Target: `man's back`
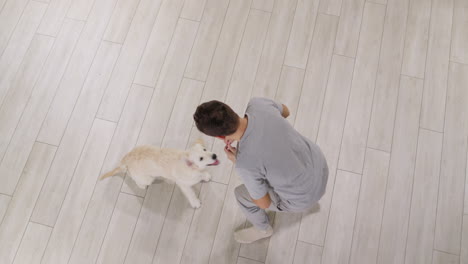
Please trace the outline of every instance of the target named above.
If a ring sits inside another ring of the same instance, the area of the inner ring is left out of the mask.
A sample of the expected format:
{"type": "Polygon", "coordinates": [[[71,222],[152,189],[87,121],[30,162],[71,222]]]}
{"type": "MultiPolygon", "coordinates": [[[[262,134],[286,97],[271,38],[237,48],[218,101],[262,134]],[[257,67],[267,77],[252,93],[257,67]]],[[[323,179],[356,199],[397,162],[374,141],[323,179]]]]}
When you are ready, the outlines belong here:
{"type": "Polygon", "coordinates": [[[325,191],[328,175],[328,168],[324,156],[317,146],[297,132],[282,116],[282,105],[270,100],[261,98],[255,98],[250,101],[246,111],[248,122],[247,128],[239,144],[236,167],[253,199],[258,199],[263,197],[271,187],[280,197],[284,206],[291,210],[309,208],[321,198],[325,191]]]}

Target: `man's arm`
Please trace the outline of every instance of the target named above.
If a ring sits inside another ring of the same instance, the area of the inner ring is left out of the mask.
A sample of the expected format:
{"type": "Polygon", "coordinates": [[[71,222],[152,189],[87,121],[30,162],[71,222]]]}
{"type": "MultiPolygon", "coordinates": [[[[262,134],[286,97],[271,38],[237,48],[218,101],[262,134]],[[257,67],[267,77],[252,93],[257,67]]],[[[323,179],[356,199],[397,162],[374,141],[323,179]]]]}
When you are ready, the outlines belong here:
{"type": "Polygon", "coordinates": [[[262,209],[266,209],[270,207],[271,203],[271,199],[268,193],[266,195],[261,198],[257,200],[252,199],[255,204],[262,209]]]}
{"type": "Polygon", "coordinates": [[[281,113],[284,118],[287,118],[290,114],[290,112],[287,106],[283,104],[282,103],[283,109],[282,113],[281,113]]]}

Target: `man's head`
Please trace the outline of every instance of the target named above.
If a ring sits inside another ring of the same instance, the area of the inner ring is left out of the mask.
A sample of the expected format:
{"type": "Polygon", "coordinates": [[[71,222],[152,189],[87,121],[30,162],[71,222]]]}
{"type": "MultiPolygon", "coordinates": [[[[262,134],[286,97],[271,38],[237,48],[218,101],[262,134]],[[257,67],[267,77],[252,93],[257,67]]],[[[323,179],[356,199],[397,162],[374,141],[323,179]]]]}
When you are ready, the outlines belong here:
{"type": "Polygon", "coordinates": [[[229,106],[221,102],[217,101],[210,101],[200,105],[193,116],[196,125],[199,130],[206,135],[218,137],[223,137],[231,135],[235,133],[239,127],[240,122],[239,117],[229,106]]]}

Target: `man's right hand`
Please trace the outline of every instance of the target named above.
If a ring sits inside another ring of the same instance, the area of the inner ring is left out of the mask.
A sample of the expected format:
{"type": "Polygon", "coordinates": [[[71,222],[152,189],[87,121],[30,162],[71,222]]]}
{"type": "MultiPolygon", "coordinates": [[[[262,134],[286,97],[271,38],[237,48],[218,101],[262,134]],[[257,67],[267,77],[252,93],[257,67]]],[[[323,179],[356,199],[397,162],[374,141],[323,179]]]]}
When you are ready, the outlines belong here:
{"type": "Polygon", "coordinates": [[[225,146],[224,150],[229,160],[230,160],[234,163],[236,162],[237,148],[233,147],[230,144],[225,146]]]}

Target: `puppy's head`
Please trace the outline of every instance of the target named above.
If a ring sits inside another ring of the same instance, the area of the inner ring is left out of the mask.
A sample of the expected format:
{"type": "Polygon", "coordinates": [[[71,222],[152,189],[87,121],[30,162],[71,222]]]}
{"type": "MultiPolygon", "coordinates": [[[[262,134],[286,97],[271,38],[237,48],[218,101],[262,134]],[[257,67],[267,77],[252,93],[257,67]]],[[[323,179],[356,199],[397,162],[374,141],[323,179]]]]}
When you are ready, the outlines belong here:
{"type": "Polygon", "coordinates": [[[207,150],[203,145],[203,142],[199,139],[191,148],[189,152],[189,158],[191,162],[201,169],[205,169],[208,166],[215,166],[219,164],[220,163],[216,154],[207,150]]]}

